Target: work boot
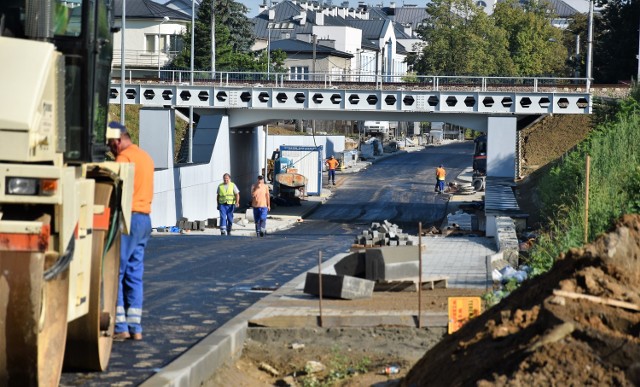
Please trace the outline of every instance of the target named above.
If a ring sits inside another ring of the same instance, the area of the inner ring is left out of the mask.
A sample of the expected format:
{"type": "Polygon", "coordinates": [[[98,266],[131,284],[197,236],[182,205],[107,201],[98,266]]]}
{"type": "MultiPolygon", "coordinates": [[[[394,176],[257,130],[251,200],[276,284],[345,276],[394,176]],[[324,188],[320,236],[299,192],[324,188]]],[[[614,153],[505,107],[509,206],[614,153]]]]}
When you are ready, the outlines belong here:
{"type": "Polygon", "coordinates": [[[221,235],[226,235],[227,233],[227,231],[225,230],[221,230],[221,235]]]}
{"type": "Polygon", "coordinates": [[[228,229],[227,231],[227,235],[231,235],[231,229],[228,229]]]}
{"type": "Polygon", "coordinates": [[[259,234],[260,237],[264,237],[265,236],[265,232],[264,231],[260,231],[259,234]]]}
{"type": "Polygon", "coordinates": [[[131,336],[129,332],[116,332],[118,333],[114,333],[113,338],[114,341],[123,341],[127,340],[131,338],[131,336]]]}

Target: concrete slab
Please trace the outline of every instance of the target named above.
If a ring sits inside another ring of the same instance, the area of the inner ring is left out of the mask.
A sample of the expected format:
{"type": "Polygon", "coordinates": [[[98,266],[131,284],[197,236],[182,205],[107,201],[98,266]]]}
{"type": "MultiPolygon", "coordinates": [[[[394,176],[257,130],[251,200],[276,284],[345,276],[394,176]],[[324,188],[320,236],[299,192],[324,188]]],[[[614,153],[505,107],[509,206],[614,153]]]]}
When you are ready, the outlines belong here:
{"type": "MultiPolygon", "coordinates": [[[[344,299],[348,300],[368,298],[372,296],[375,283],[366,279],[349,276],[322,274],[322,293],[323,297],[344,299]]],[[[319,296],[320,292],[319,285],[320,283],[318,274],[308,272],[305,279],[304,293],[319,296]]]]}
{"type": "Polygon", "coordinates": [[[362,252],[353,252],[347,255],[334,265],[335,270],[337,275],[346,275],[356,277],[365,278],[366,272],[366,265],[365,263],[366,255],[363,250],[362,252]]]}
{"type": "Polygon", "coordinates": [[[373,281],[384,280],[386,281],[400,279],[404,279],[410,277],[416,277],[419,271],[419,250],[418,246],[398,246],[394,247],[389,246],[385,247],[366,249],[366,278],[373,281]]]}

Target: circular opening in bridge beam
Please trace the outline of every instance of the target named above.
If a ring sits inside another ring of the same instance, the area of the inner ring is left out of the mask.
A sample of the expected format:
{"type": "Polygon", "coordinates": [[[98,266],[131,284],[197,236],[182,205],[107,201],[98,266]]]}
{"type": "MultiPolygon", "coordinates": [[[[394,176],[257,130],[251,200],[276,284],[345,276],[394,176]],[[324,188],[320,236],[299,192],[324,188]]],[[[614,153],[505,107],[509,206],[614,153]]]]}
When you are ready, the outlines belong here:
{"type": "Polygon", "coordinates": [[[304,103],[306,99],[304,93],[296,93],[294,100],[298,103],[304,103]]]}
{"type": "Polygon", "coordinates": [[[251,101],[251,96],[250,92],[244,91],[246,92],[241,93],[240,97],[241,101],[246,102],[244,103],[251,101]]]}
{"type": "Polygon", "coordinates": [[[503,107],[510,107],[513,105],[513,101],[511,97],[503,97],[501,103],[503,107]]]}
{"type": "Polygon", "coordinates": [[[135,89],[128,89],[125,94],[128,99],[135,99],[136,95],[137,97],[137,91],[136,93],[135,89]]]}
{"type": "Polygon", "coordinates": [[[542,108],[548,108],[550,105],[550,99],[547,97],[541,97],[539,101],[539,106],[542,108]]]}
{"type": "Polygon", "coordinates": [[[427,101],[429,105],[430,106],[434,107],[438,105],[439,104],[439,100],[438,97],[434,96],[430,96],[427,101]]]}
{"type": "Polygon", "coordinates": [[[322,94],[318,93],[316,93],[312,98],[313,101],[318,104],[322,103],[324,98],[322,94]]]}
{"type": "Polygon", "coordinates": [[[369,95],[367,98],[367,103],[368,101],[369,105],[373,105],[377,104],[378,100],[378,99],[376,95],[369,95]]]}
{"type": "Polygon", "coordinates": [[[117,98],[119,94],[117,90],[118,89],[112,88],[110,90],[110,99],[112,99],[117,98]]]}
{"type": "Polygon", "coordinates": [[[209,98],[209,93],[206,91],[201,91],[200,93],[199,91],[198,97],[200,100],[201,101],[207,101],[209,98]]]}
{"type": "Polygon", "coordinates": [[[162,98],[165,100],[171,100],[173,96],[173,95],[172,91],[168,90],[164,90],[162,94],[162,98]]]}
{"type": "Polygon", "coordinates": [[[342,100],[342,96],[339,94],[333,94],[330,99],[331,100],[333,104],[340,104],[342,100]]]}
{"type": "Polygon", "coordinates": [[[530,98],[528,97],[524,97],[520,99],[520,105],[524,108],[528,108],[531,106],[532,102],[530,98]]]}
{"type": "Polygon", "coordinates": [[[356,105],[359,103],[360,99],[360,97],[356,94],[351,94],[348,99],[351,104],[356,105]]]}
{"type": "Polygon", "coordinates": [[[579,98],[577,102],[577,106],[582,109],[587,108],[588,106],[588,102],[586,98],[582,97],[580,98],[579,98]]]}
{"type": "Polygon", "coordinates": [[[258,96],[258,100],[261,102],[266,103],[268,102],[270,98],[268,93],[266,92],[261,92],[258,96]]]}

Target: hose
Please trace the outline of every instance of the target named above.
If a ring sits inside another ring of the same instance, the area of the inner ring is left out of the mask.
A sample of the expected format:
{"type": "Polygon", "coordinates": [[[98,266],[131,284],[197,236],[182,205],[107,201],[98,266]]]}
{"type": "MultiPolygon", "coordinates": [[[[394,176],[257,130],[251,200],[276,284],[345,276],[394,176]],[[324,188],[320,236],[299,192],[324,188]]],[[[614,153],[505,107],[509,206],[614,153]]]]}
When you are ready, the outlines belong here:
{"type": "Polygon", "coordinates": [[[76,236],[72,235],[68,244],[62,256],[47,270],[45,270],[43,277],[45,281],[50,281],[54,279],[68,268],[72,260],[75,249],[75,237],[76,236]]]}

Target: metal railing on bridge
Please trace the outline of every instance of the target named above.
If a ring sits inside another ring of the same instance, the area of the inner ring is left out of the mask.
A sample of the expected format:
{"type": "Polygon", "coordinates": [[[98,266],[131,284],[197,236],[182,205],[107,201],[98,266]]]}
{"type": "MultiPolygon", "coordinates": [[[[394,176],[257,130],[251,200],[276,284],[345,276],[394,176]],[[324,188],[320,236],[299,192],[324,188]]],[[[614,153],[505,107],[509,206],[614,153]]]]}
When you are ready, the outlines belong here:
{"type": "MultiPolygon", "coordinates": [[[[230,87],[269,87],[345,89],[402,90],[445,91],[466,91],[485,92],[489,91],[504,92],[537,92],[589,93],[587,78],[522,77],[447,76],[399,75],[378,74],[367,72],[335,73],[305,73],[299,74],[264,72],[226,72],[196,71],[192,73],[187,70],[127,69],[125,83],[132,84],[157,83],[175,85],[190,85],[193,76],[193,83],[199,85],[230,87]]],[[[118,85],[121,81],[119,77],[114,77],[111,82],[118,85]]]]}

